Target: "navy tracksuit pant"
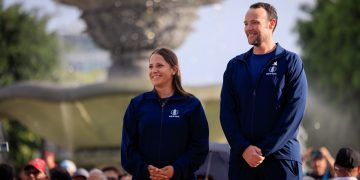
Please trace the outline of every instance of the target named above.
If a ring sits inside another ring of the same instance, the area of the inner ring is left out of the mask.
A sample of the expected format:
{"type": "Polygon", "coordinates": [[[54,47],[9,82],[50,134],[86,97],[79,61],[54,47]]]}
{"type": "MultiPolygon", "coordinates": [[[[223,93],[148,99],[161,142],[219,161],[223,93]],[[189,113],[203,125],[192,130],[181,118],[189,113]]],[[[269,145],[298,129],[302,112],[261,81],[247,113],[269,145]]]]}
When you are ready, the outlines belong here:
{"type": "Polygon", "coordinates": [[[277,159],[271,158],[269,157],[264,160],[262,164],[255,168],[249,166],[243,158],[239,158],[242,160],[239,162],[230,162],[229,173],[229,180],[302,180],[302,164],[296,161],[277,159]]]}

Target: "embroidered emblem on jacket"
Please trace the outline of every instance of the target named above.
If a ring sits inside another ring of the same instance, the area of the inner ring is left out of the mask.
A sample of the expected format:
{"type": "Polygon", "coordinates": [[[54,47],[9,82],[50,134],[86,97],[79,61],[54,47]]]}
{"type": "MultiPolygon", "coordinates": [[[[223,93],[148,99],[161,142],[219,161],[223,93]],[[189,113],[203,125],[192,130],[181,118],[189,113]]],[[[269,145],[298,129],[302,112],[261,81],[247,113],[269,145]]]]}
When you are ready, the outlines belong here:
{"type": "Polygon", "coordinates": [[[277,71],[276,73],[277,69],[277,61],[275,61],[269,68],[267,73],[265,74],[268,75],[277,75],[277,71]]]}
{"type": "Polygon", "coordinates": [[[179,110],[175,109],[174,109],[170,111],[170,113],[169,117],[173,117],[177,118],[181,117],[179,115],[179,110]]]}

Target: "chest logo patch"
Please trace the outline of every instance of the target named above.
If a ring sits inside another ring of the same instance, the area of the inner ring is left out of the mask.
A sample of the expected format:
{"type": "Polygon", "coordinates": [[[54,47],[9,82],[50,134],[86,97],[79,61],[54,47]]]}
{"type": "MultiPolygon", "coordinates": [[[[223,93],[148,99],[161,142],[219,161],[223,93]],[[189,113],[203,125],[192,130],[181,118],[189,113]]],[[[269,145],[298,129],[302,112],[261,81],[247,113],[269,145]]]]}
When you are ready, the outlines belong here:
{"type": "Polygon", "coordinates": [[[175,109],[174,109],[170,111],[170,113],[169,117],[174,118],[179,118],[180,117],[179,114],[179,110],[175,109]]]}
{"type": "Polygon", "coordinates": [[[277,71],[276,73],[277,69],[277,61],[275,61],[268,69],[268,73],[267,71],[266,75],[277,75],[277,71]]]}

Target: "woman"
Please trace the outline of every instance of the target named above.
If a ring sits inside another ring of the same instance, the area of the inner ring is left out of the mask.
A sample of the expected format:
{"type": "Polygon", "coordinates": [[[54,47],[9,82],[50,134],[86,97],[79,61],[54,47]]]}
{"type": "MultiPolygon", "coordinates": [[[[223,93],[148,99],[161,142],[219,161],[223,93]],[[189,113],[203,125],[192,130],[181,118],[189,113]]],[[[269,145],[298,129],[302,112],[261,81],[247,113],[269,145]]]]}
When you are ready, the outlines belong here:
{"type": "Polygon", "coordinates": [[[182,88],[178,60],[174,52],[166,48],[161,48],[153,51],[149,60],[149,77],[154,87],[152,91],[143,93],[131,100],[124,117],[121,151],[121,161],[124,169],[133,175],[133,179],[195,179],[194,173],[204,161],[208,152],[208,140],[209,132],[206,117],[200,101],[182,88]]]}

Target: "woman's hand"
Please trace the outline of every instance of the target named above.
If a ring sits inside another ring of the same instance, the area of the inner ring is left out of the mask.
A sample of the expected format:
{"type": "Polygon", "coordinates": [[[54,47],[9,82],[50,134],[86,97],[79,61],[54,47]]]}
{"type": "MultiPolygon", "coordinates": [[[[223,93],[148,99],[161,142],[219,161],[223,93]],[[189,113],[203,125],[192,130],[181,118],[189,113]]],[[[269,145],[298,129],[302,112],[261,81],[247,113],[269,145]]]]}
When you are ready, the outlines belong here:
{"type": "Polygon", "coordinates": [[[150,175],[150,179],[153,180],[169,180],[173,175],[174,171],[172,166],[165,166],[165,167],[160,169],[152,165],[150,165],[149,164],[148,169],[150,175]]]}
{"type": "Polygon", "coordinates": [[[173,177],[174,173],[174,169],[173,166],[169,165],[167,166],[166,166],[161,169],[165,176],[167,176],[169,179],[173,177]]]}

